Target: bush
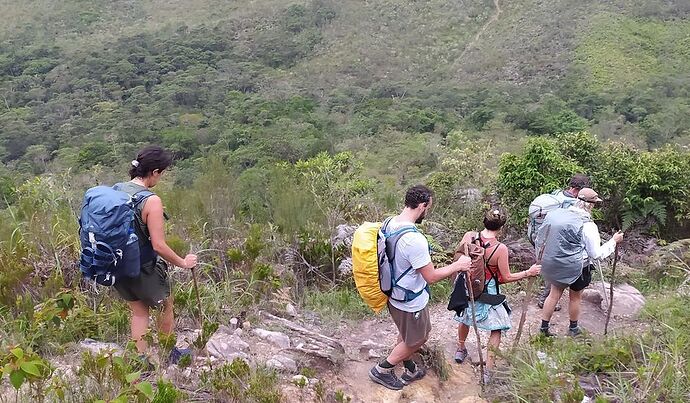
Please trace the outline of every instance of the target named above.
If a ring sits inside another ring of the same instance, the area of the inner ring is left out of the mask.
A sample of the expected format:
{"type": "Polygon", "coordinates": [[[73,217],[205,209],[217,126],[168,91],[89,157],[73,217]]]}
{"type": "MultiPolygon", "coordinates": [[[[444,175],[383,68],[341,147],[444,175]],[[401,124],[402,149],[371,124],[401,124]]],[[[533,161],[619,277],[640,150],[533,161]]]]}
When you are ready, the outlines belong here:
{"type": "Polygon", "coordinates": [[[350,286],[342,286],[335,289],[326,291],[313,290],[309,291],[305,294],[305,307],[318,313],[323,317],[335,321],[342,319],[360,319],[372,315],[373,311],[364,303],[357,291],[350,286]]]}
{"type": "Polygon", "coordinates": [[[549,193],[557,189],[564,188],[569,178],[575,173],[585,171],[576,162],[562,154],[556,141],[543,138],[530,138],[523,155],[506,154],[501,157],[497,185],[499,193],[505,205],[509,208],[512,224],[521,224],[526,219],[528,206],[535,197],[543,193],[549,193]]]}
{"type": "Polygon", "coordinates": [[[648,231],[652,230],[662,236],[672,239],[689,235],[680,223],[690,217],[690,207],[684,194],[690,183],[690,178],[682,173],[690,169],[690,155],[672,147],[649,151],[641,151],[626,145],[614,143],[600,143],[592,136],[586,133],[571,133],[558,135],[556,140],[537,138],[530,139],[522,155],[507,154],[502,156],[499,168],[498,189],[503,201],[510,209],[513,216],[526,218],[528,207],[532,199],[538,195],[566,187],[568,179],[575,173],[584,172],[592,179],[594,188],[606,202],[602,208],[604,228],[628,228],[637,225],[648,231]]]}
{"type": "Polygon", "coordinates": [[[262,367],[250,368],[248,364],[243,360],[239,358],[235,358],[232,363],[226,364],[211,371],[202,373],[201,378],[202,382],[210,387],[215,398],[221,401],[241,401],[263,403],[281,402],[282,395],[278,386],[278,379],[276,373],[270,370],[262,367]]]}

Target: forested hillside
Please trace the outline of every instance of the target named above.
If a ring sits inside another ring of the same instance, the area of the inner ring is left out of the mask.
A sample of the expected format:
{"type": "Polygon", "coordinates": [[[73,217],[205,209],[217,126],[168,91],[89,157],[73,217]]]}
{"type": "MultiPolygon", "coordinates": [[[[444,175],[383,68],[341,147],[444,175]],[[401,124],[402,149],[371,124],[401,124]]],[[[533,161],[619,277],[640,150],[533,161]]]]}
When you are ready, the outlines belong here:
{"type": "Polygon", "coordinates": [[[454,2],[330,1],[292,2],[263,0],[250,2],[76,1],[35,1],[4,3],[1,10],[6,22],[0,31],[1,159],[8,170],[28,175],[70,168],[81,170],[128,160],[138,145],[155,141],[175,149],[180,159],[221,154],[240,170],[276,160],[294,161],[325,151],[373,147],[385,136],[401,137],[396,141],[437,142],[453,130],[462,130],[469,136],[502,140],[588,129],[603,139],[625,139],[643,148],[687,142],[690,25],[686,19],[690,8],[685,1],[518,1],[501,4],[498,11],[491,0],[454,2]]]}
{"type": "MultiPolygon", "coordinates": [[[[87,337],[125,344],[127,337],[127,307],[110,291],[111,303],[86,289],[79,279],[77,210],[87,187],[124,180],[135,153],[144,145],[159,144],[174,152],[175,163],[156,188],[171,218],[166,231],[170,245],[179,254],[200,250],[201,296],[207,323],[226,323],[232,317],[289,304],[334,320],[355,320],[367,315],[348,274],[349,245],[338,237],[341,229],[398,211],[405,187],[426,182],[435,192],[434,209],[423,228],[434,247],[434,262],[442,265],[464,232],[481,226],[481,213],[489,204],[502,204],[510,212],[506,237],[516,241],[523,233],[527,206],[536,195],[564,187],[571,174],[585,172],[606,202],[594,214],[602,232],[625,228],[632,236],[623,253],[635,259],[671,242],[689,237],[690,141],[690,3],[686,0],[403,0],[122,0],[30,0],[0,2],[0,227],[0,348],[19,346],[46,359],[62,356],[70,345],[87,337]]],[[[648,320],[670,325],[658,339],[676,347],[659,353],[668,366],[653,367],[645,354],[606,358],[604,353],[575,351],[603,364],[588,366],[587,371],[621,375],[623,385],[635,371],[659,381],[650,401],[687,397],[687,361],[686,324],[673,323],[682,298],[677,295],[654,305],[648,320]]],[[[687,284],[688,255],[682,251],[665,269],[647,260],[624,278],[650,294],[687,284]]],[[[190,274],[176,270],[175,303],[185,324],[191,324],[195,301],[190,274]]],[[[512,361],[511,396],[541,396],[554,390],[531,389],[516,381],[521,365],[512,361]]],[[[90,398],[116,397],[119,383],[107,392],[83,382],[90,398]]],[[[222,381],[194,379],[198,399],[222,381]]],[[[645,332],[643,349],[660,349],[655,334],[645,332]]],[[[33,388],[52,378],[43,373],[26,376],[33,388]]],[[[642,385],[614,396],[635,401],[642,385]]],[[[441,284],[434,301],[445,301],[449,285],[441,284]]],[[[123,380],[121,393],[139,393],[123,380]]],[[[9,354],[0,363],[21,365],[9,354]]]]}

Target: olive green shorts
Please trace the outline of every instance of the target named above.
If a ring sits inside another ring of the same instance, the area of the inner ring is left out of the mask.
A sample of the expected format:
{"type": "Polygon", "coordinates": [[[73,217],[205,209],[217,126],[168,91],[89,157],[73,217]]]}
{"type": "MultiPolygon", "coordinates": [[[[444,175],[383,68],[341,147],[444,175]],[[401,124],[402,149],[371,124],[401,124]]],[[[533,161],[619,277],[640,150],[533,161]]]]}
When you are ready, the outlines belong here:
{"type": "Polygon", "coordinates": [[[123,299],[130,302],[137,301],[143,301],[148,307],[157,308],[171,295],[171,283],[168,276],[168,266],[166,262],[159,258],[156,262],[142,265],[140,275],[132,278],[123,276],[117,279],[114,287],[123,299]]]}

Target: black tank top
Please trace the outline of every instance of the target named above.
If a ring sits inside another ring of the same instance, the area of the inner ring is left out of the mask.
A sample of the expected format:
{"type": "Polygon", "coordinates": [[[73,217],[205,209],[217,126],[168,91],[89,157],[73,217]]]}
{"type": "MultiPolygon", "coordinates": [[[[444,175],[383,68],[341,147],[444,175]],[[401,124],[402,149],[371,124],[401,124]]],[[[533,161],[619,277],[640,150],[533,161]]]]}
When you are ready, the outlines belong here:
{"type": "MultiPolygon", "coordinates": [[[[135,224],[134,222],[135,233],[139,239],[140,255],[140,260],[141,266],[143,266],[154,263],[157,259],[157,255],[154,250],[150,238],[150,234],[147,225],[143,222],[142,213],[146,200],[145,200],[135,205],[135,224]]],[[[144,186],[131,182],[132,181],[119,183],[114,186],[115,189],[125,192],[132,196],[143,191],[151,191],[144,186]]]]}

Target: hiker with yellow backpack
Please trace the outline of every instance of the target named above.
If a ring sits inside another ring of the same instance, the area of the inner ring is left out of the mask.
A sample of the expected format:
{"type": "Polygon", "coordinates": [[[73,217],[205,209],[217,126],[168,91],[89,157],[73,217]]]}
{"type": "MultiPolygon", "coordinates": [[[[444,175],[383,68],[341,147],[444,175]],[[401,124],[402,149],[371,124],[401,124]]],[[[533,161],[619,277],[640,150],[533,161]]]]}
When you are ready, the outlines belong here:
{"type": "Polygon", "coordinates": [[[417,229],[415,224],[420,224],[432,206],[433,192],[425,186],[417,185],[407,189],[402,212],[398,215],[387,219],[382,223],[364,223],[355,231],[352,248],[354,281],[363,300],[377,313],[386,306],[399,332],[397,343],[386,359],[374,366],[368,374],[371,380],[393,390],[400,390],[406,385],[425,376],[426,370],[417,365],[411,358],[428,339],[431,328],[429,313],[427,306],[430,298],[428,285],[446,278],[460,271],[467,271],[470,267],[470,257],[464,257],[443,268],[435,269],[431,259],[428,241],[417,229]],[[401,362],[405,370],[399,379],[394,369],[401,362]]]}

